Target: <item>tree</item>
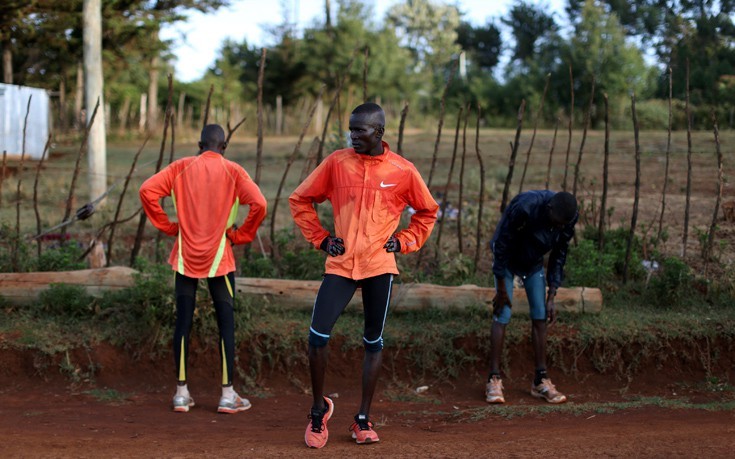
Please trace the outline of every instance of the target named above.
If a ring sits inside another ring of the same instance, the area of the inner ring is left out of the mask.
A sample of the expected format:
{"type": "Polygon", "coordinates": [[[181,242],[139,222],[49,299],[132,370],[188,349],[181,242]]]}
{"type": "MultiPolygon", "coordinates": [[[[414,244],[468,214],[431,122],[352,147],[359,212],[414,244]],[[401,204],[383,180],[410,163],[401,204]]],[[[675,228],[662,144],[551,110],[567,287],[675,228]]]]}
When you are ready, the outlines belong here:
{"type": "MultiPolygon", "coordinates": [[[[657,96],[664,98],[668,96],[668,75],[665,69],[670,66],[673,72],[674,96],[682,99],[686,90],[684,82],[685,64],[688,58],[692,70],[690,83],[692,104],[735,104],[731,98],[722,99],[723,94],[718,89],[729,76],[735,74],[735,2],[728,0],[636,0],[629,1],[613,0],[599,0],[599,5],[617,16],[626,33],[642,45],[652,47],[659,59],[659,82],[657,96]]],[[[586,3],[582,0],[569,0],[567,10],[572,18],[578,16],[586,3]]],[[[701,119],[709,119],[708,109],[703,109],[701,119]]]]}
{"type": "MultiPolygon", "coordinates": [[[[364,2],[357,0],[343,0],[338,3],[339,8],[329,27],[324,23],[316,23],[305,29],[303,39],[295,38],[291,27],[287,24],[280,25],[270,31],[276,43],[268,48],[264,88],[264,99],[267,104],[274,104],[277,96],[282,96],[284,105],[292,105],[304,94],[315,95],[322,84],[326,83],[330,89],[336,88],[337,81],[351,59],[356,58],[343,88],[348,93],[362,86],[362,68],[363,50],[368,46],[371,63],[368,70],[369,96],[400,102],[414,95],[415,81],[411,70],[412,64],[409,52],[399,46],[397,37],[387,29],[379,29],[374,26],[364,2]]],[[[260,51],[245,41],[239,43],[227,42],[219,52],[219,56],[205,78],[216,78],[220,83],[236,78],[240,81],[241,94],[244,100],[251,100],[255,97],[260,51]]]]}
{"type": "Polygon", "coordinates": [[[0,45],[2,49],[3,82],[9,84],[13,83],[13,41],[18,39],[17,35],[23,28],[23,19],[28,13],[32,4],[30,0],[6,0],[0,7],[0,45]]]}
{"type": "Polygon", "coordinates": [[[83,11],[83,29],[85,80],[85,98],[87,110],[87,124],[89,125],[93,115],[93,108],[98,102],[99,108],[93,123],[89,129],[88,142],[88,152],[90,195],[90,203],[104,194],[107,188],[105,117],[104,91],[102,65],[102,31],[101,0],[84,0],[83,11]]]}
{"type": "Polygon", "coordinates": [[[558,27],[553,17],[545,12],[549,9],[542,5],[535,5],[521,1],[513,6],[506,17],[501,20],[511,31],[515,42],[512,59],[524,64],[534,59],[539,54],[539,48],[545,40],[549,40],[558,32],[558,27]]]}
{"type": "Polygon", "coordinates": [[[394,30],[400,41],[401,45],[409,49],[413,57],[414,69],[418,72],[424,71],[435,73],[443,69],[453,56],[457,55],[460,50],[457,44],[457,29],[459,25],[460,15],[457,7],[439,1],[425,0],[406,0],[405,2],[396,4],[387,12],[386,21],[389,27],[394,30]]]}
{"type": "MultiPolygon", "coordinates": [[[[64,99],[67,86],[65,82],[78,73],[77,69],[82,61],[82,18],[83,0],[5,0],[0,6],[0,40],[7,51],[4,56],[11,55],[13,67],[23,70],[13,72],[13,81],[18,84],[32,85],[61,91],[60,99],[64,99]]],[[[207,12],[229,4],[229,0],[104,0],[102,4],[102,43],[106,91],[111,103],[120,104],[125,98],[148,90],[151,66],[147,64],[156,58],[165,58],[169,44],[155,39],[162,24],[185,20],[184,12],[189,9],[207,12]]]]}
{"type": "Polygon", "coordinates": [[[469,22],[462,21],[457,29],[457,43],[463,50],[467,52],[472,63],[484,71],[490,71],[498,64],[502,45],[501,33],[498,27],[491,23],[484,26],[473,27],[469,22]]]}
{"type": "MultiPolygon", "coordinates": [[[[626,105],[630,93],[634,92],[640,98],[651,95],[649,85],[651,70],[645,64],[640,50],[627,42],[623,29],[615,13],[608,13],[595,0],[587,0],[582,10],[579,20],[575,25],[575,32],[568,44],[564,53],[566,60],[557,70],[555,80],[568,84],[568,70],[567,66],[570,62],[574,68],[575,80],[575,99],[581,104],[586,104],[590,96],[589,92],[593,75],[596,81],[595,86],[597,94],[607,93],[612,106],[622,107],[626,105]]],[[[596,104],[601,103],[602,97],[595,97],[596,104]]]]}

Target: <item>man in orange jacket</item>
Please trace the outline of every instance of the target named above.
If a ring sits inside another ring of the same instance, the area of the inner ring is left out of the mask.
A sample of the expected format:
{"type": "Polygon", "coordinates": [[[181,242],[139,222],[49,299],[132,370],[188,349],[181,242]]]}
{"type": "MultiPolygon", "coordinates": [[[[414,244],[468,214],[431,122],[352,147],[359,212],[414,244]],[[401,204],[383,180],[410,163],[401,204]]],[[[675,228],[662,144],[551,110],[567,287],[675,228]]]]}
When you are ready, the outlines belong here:
{"type": "Polygon", "coordinates": [[[234,281],[235,261],[231,245],[249,243],[254,239],[258,227],[266,215],[267,204],[258,187],[240,165],[224,158],[226,143],[223,129],[218,125],[208,125],[202,130],[198,155],[179,159],[144,182],[140,189],[140,197],[145,211],[154,226],[166,234],[177,237],[168,261],[175,272],[176,318],[173,346],[178,385],[173,401],[174,412],[187,412],[194,403],[187,386],[187,364],[189,337],[192,324],[198,279],[206,278],[217,316],[220,337],[219,348],[222,364],[222,393],[218,408],[220,413],[236,413],[250,408],[250,402],[235,392],[232,381],[234,366],[234,281]],[[179,222],[171,222],[159,203],[160,198],[171,196],[179,222]],[[234,224],[240,204],[250,205],[248,215],[239,230],[234,224]]]}
{"type": "Polygon", "coordinates": [[[363,340],[365,351],[363,366],[361,407],[350,430],[358,445],[380,441],[369,419],[369,412],[382,361],[383,333],[394,275],[398,274],[394,253],[416,252],[429,237],[436,219],[438,206],[413,164],[390,150],[389,145],[382,140],[386,118],[381,107],[370,102],[356,107],[350,116],[349,127],[352,147],[333,152],[299,185],[288,200],[294,220],[308,241],[328,254],[324,278],[315,301],[309,335],[309,358],[312,384],[313,402],[305,435],[306,445],[319,449],[326,444],[328,437],[327,423],[334,410],[334,402],[324,395],[324,378],[327,362],[327,345],[332,328],[358,287],[362,287],[365,321],[363,340]],[[334,217],[334,236],[322,226],[312,204],[331,201],[334,217]],[[407,228],[395,233],[405,206],[411,206],[415,211],[407,228]]]}

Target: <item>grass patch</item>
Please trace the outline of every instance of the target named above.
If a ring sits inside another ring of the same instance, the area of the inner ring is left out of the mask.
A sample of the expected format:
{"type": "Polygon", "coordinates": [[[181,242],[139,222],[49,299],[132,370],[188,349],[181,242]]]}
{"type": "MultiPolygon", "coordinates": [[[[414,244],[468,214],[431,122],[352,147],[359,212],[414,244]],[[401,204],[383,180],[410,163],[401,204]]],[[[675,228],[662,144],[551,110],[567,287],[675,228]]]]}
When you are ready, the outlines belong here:
{"type": "Polygon", "coordinates": [[[92,389],[83,392],[92,397],[96,400],[103,403],[114,405],[119,405],[128,403],[128,401],[130,394],[125,393],[109,388],[103,389],[92,389]]]}
{"type": "Polygon", "coordinates": [[[665,408],[674,410],[683,409],[689,410],[724,411],[735,411],[735,401],[699,403],[692,403],[687,398],[668,399],[660,397],[638,397],[630,401],[610,402],[592,402],[578,403],[570,402],[558,405],[502,405],[468,409],[447,413],[452,419],[461,422],[475,422],[492,417],[500,417],[508,419],[531,416],[544,416],[552,414],[563,414],[575,416],[587,416],[601,414],[610,414],[625,410],[641,409],[649,407],[665,408]]]}
{"type": "Polygon", "coordinates": [[[388,388],[383,391],[383,397],[388,399],[390,401],[398,402],[425,403],[438,405],[441,404],[441,400],[432,396],[429,391],[424,393],[417,393],[416,389],[405,382],[395,378],[389,382],[388,388]]]}

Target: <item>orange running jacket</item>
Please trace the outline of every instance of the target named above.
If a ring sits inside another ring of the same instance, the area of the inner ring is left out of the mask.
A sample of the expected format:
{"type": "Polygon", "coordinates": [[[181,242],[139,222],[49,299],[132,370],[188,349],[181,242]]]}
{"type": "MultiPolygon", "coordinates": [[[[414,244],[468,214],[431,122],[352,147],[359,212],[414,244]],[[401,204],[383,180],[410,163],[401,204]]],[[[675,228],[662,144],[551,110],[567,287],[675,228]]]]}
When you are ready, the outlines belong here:
{"type": "Polygon", "coordinates": [[[398,227],[401,215],[407,204],[415,210],[407,228],[395,233],[401,245],[401,253],[416,252],[428,238],[433,228],[439,207],[413,164],[401,156],[391,151],[388,144],[383,141],[384,151],[383,155],[373,156],[356,153],[353,148],[338,150],[330,155],[299,185],[289,198],[289,203],[293,217],[306,239],[317,248],[330,232],[321,225],[313,204],[329,200],[332,205],[334,217],[334,235],[344,240],[345,254],[335,257],[327,257],[325,272],[357,280],[389,273],[398,274],[394,253],[388,253],[383,246],[398,227]]]}
{"type": "Polygon", "coordinates": [[[147,216],[155,227],[166,234],[178,237],[168,260],[175,271],[192,278],[219,277],[235,270],[235,263],[232,249],[228,239],[235,244],[246,244],[254,239],[258,227],[266,215],[267,203],[257,185],[240,165],[226,159],[219,153],[207,151],[196,156],[187,157],[176,161],[144,182],[140,189],[140,198],[147,216]],[[171,196],[179,223],[171,222],[158,201],[165,196],[171,196]],[[240,204],[250,205],[249,213],[242,226],[236,230],[232,229],[240,204]]]}

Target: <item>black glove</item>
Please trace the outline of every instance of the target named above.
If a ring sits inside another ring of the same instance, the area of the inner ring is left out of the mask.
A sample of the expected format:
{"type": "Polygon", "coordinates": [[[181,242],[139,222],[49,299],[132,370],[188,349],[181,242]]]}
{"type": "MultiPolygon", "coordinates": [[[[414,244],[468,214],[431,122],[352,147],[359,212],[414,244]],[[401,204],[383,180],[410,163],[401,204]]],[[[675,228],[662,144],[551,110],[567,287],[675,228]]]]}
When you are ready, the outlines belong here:
{"type": "Polygon", "coordinates": [[[344,243],[343,239],[337,237],[327,236],[320,245],[320,249],[326,252],[329,256],[335,257],[344,254],[345,250],[344,243]]]}
{"type": "Polygon", "coordinates": [[[230,238],[230,235],[238,230],[238,225],[234,223],[233,224],[230,229],[229,228],[226,232],[226,236],[231,246],[234,246],[235,245],[234,241],[230,238]]]}
{"type": "Polygon", "coordinates": [[[389,253],[396,252],[400,252],[401,248],[401,245],[399,240],[393,235],[394,236],[391,236],[383,247],[387,250],[385,251],[389,253]]]}

